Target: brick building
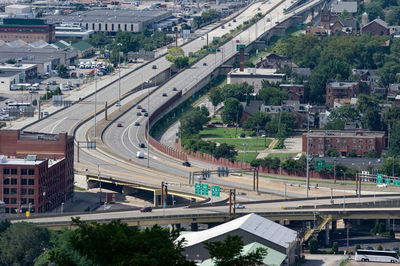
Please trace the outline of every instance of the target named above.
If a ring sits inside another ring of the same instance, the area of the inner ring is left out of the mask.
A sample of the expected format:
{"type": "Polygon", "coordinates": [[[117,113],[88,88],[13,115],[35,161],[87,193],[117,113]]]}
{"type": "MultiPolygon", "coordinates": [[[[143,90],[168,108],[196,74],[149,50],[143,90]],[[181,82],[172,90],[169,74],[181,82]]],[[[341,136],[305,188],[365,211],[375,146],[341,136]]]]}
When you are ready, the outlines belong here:
{"type": "Polygon", "coordinates": [[[289,100],[298,101],[301,103],[304,103],[305,97],[305,90],[304,85],[288,84],[281,84],[280,87],[281,89],[286,91],[288,94],[289,100]]]}
{"type": "Polygon", "coordinates": [[[370,22],[361,28],[361,34],[370,34],[376,36],[384,36],[389,35],[389,27],[387,23],[381,19],[379,18],[376,19],[370,22]]]}
{"type": "Polygon", "coordinates": [[[0,137],[0,180],[2,185],[1,194],[1,198],[6,204],[6,212],[11,213],[29,209],[33,212],[45,212],[58,206],[73,196],[74,175],[73,171],[74,153],[74,148],[73,137],[69,136],[65,133],[55,134],[46,134],[40,133],[24,132],[17,130],[0,130],[0,137]]]}
{"type": "MultiPolygon", "coordinates": [[[[380,155],[384,147],[384,132],[362,131],[311,131],[309,134],[309,153],[315,155],[325,155],[326,151],[332,148],[340,152],[341,156],[346,156],[351,150],[355,150],[359,156],[372,151],[376,151],[380,155]]],[[[302,151],[307,153],[307,133],[302,134],[302,151]]]]}
{"type": "Polygon", "coordinates": [[[326,86],[326,105],[332,107],[335,99],[343,99],[347,98],[350,99],[357,96],[359,93],[359,86],[358,82],[340,82],[334,81],[336,82],[328,82],[326,86]]]}
{"type": "Polygon", "coordinates": [[[18,40],[22,40],[28,43],[37,41],[41,40],[50,43],[55,41],[55,24],[46,24],[46,21],[41,19],[31,19],[9,18],[4,18],[3,23],[0,27],[0,40],[7,42],[18,40]]]}

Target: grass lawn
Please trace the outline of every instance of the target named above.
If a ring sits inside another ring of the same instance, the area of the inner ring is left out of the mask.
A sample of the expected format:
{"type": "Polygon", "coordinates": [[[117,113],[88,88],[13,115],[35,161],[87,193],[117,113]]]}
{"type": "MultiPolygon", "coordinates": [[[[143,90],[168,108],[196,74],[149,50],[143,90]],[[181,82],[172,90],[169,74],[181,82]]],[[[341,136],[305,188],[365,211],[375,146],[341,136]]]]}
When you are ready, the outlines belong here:
{"type": "Polygon", "coordinates": [[[236,150],[244,150],[244,148],[243,144],[247,143],[248,145],[246,149],[247,151],[264,150],[272,141],[272,139],[268,139],[268,137],[265,141],[264,138],[259,137],[258,140],[258,144],[256,138],[243,138],[225,139],[227,138],[221,139],[215,139],[211,140],[220,143],[225,143],[229,145],[234,145],[236,150]],[[266,144],[265,146],[264,144],[264,140],[266,144]]]}
{"type": "Polygon", "coordinates": [[[288,160],[287,159],[289,156],[293,158],[298,154],[296,153],[272,153],[267,155],[268,158],[278,158],[282,161],[288,160]]]}
{"type": "Polygon", "coordinates": [[[235,159],[235,161],[244,162],[242,161],[249,163],[257,157],[258,153],[256,152],[248,152],[244,153],[244,152],[242,153],[238,153],[238,154],[235,159]]]}
{"type": "MultiPolygon", "coordinates": [[[[234,138],[235,136],[235,128],[233,127],[229,128],[223,127],[217,127],[215,128],[206,128],[200,131],[199,135],[200,133],[201,138],[234,138]]],[[[237,136],[238,136],[243,132],[247,135],[251,134],[253,132],[249,131],[245,131],[240,128],[238,128],[237,131],[237,136]]]]}

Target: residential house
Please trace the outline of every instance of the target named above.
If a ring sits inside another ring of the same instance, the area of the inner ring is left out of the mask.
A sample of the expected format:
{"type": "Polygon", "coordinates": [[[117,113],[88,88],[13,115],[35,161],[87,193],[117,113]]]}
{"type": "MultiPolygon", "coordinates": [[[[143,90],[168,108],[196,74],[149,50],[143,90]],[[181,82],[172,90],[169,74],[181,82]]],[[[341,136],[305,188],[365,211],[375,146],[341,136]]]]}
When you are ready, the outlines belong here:
{"type": "Polygon", "coordinates": [[[78,57],[80,58],[84,58],[93,54],[94,53],[94,49],[92,45],[85,41],[81,41],[70,45],[78,51],[78,57]]]}
{"type": "Polygon", "coordinates": [[[281,89],[286,91],[288,93],[289,99],[290,100],[298,101],[301,103],[303,103],[305,99],[305,90],[304,85],[296,84],[281,84],[280,87],[281,89]]]}
{"type": "Polygon", "coordinates": [[[331,4],[331,7],[330,12],[331,10],[331,15],[337,17],[346,10],[348,13],[355,14],[357,13],[358,5],[357,1],[343,1],[337,0],[331,4]]]}
{"type": "Polygon", "coordinates": [[[307,34],[311,34],[321,39],[325,38],[330,35],[330,29],[327,29],[323,26],[313,26],[308,28],[307,27],[306,32],[307,34]]]}
{"type": "Polygon", "coordinates": [[[361,28],[361,34],[368,34],[376,36],[385,36],[389,35],[389,27],[387,23],[381,19],[379,18],[376,19],[370,22],[361,28]]]}
{"type": "Polygon", "coordinates": [[[258,68],[277,69],[281,69],[287,67],[293,68],[298,66],[297,65],[291,61],[288,57],[279,55],[275,53],[271,53],[271,54],[264,56],[266,57],[261,57],[255,64],[257,69],[258,68]]]}
{"type": "Polygon", "coordinates": [[[349,19],[339,20],[338,20],[334,23],[333,24],[330,29],[331,30],[331,34],[340,34],[349,35],[356,34],[357,32],[357,23],[356,19],[352,18],[347,18],[349,19]]]}
{"type": "Polygon", "coordinates": [[[356,97],[359,95],[359,86],[358,82],[347,82],[335,81],[333,82],[328,82],[326,86],[326,105],[332,107],[333,107],[335,98],[336,99],[340,99],[356,97]]]}
{"type": "Polygon", "coordinates": [[[244,102],[242,102],[243,109],[241,121],[242,123],[249,117],[253,116],[255,112],[260,111],[262,106],[264,102],[260,100],[255,100],[253,101],[248,102],[250,103],[244,102]]]}

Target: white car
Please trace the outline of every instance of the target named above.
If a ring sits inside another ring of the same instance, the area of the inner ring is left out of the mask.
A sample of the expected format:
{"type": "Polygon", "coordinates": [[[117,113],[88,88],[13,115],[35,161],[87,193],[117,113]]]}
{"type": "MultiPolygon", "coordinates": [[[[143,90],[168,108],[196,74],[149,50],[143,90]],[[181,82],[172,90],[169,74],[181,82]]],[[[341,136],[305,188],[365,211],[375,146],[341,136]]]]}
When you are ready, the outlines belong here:
{"type": "Polygon", "coordinates": [[[387,184],[385,183],[381,183],[383,184],[378,184],[377,187],[380,188],[386,188],[387,186],[387,184]]]}
{"type": "Polygon", "coordinates": [[[238,202],[235,206],[236,209],[245,209],[245,206],[239,203],[238,202]]]}
{"type": "Polygon", "coordinates": [[[295,161],[296,159],[296,161],[300,159],[302,157],[300,155],[296,155],[294,158],[295,161]]]}

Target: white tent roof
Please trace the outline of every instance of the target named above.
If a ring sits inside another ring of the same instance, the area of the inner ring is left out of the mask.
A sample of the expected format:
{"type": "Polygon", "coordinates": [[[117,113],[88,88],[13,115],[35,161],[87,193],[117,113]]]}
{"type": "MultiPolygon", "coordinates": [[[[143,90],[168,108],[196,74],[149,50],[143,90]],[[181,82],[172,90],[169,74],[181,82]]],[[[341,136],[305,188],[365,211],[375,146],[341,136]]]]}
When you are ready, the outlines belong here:
{"type": "Polygon", "coordinates": [[[186,242],[184,244],[185,247],[195,245],[235,230],[240,229],[281,246],[287,249],[291,243],[296,240],[297,232],[286,227],[255,214],[248,214],[248,215],[238,218],[207,230],[185,234],[178,237],[177,241],[185,237],[186,242]]]}

